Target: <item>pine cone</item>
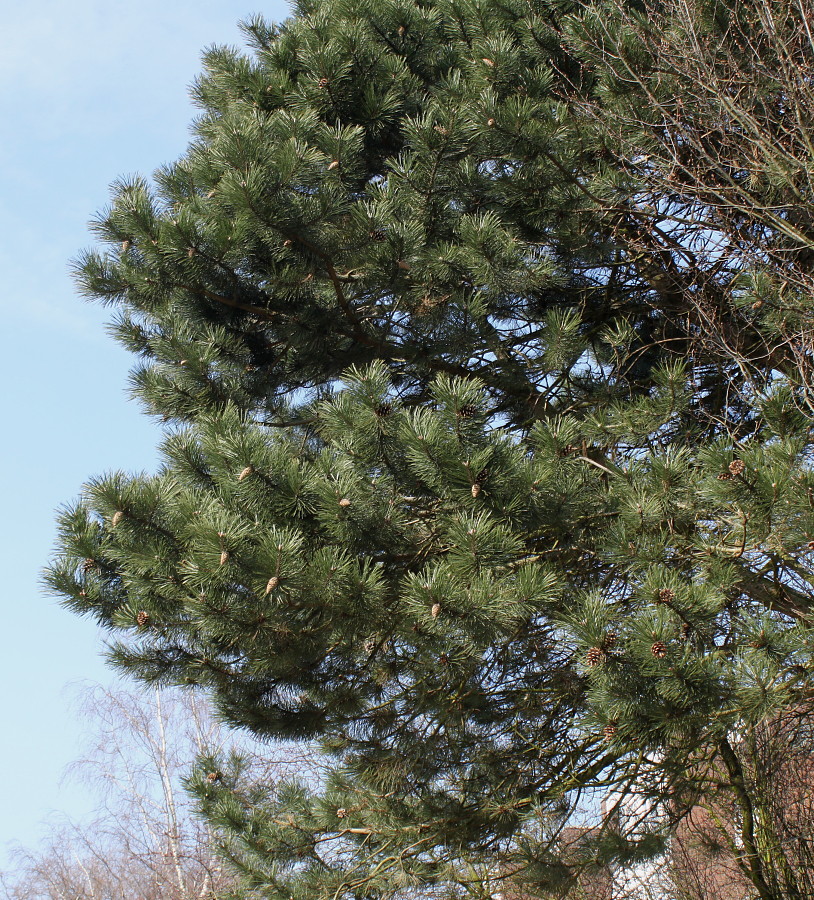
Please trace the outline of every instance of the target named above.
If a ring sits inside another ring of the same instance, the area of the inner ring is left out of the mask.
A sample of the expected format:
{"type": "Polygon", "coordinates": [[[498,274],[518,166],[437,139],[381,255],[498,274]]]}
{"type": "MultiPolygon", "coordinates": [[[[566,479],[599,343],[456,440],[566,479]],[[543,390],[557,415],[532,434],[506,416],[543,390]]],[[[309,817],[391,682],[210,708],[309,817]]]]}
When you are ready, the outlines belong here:
{"type": "Polygon", "coordinates": [[[347,817],[347,810],[341,807],[337,809],[336,814],[338,818],[342,819],[347,817]]]}
{"type": "Polygon", "coordinates": [[[605,651],[600,647],[590,647],[586,654],[586,664],[590,667],[596,667],[605,659],[605,651]]]}
{"type": "Polygon", "coordinates": [[[473,498],[477,498],[481,492],[481,484],[476,483],[471,486],[471,493],[473,498]]]}
{"type": "Polygon", "coordinates": [[[327,88],[329,84],[329,80],[327,78],[323,77],[324,78],[320,78],[318,82],[318,86],[322,89],[326,89],[327,88]]]}
{"type": "Polygon", "coordinates": [[[613,723],[608,723],[603,729],[603,733],[604,739],[608,742],[612,741],[616,735],[618,730],[617,725],[613,723]]]}
{"type": "Polygon", "coordinates": [[[667,647],[665,643],[661,641],[657,641],[653,643],[651,648],[651,652],[654,657],[659,659],[663,659],[667,654],[667,647]]]}
{"type": "Polygon", "coordinates": [[[244,468],[240,473],[238,477],[238,481],[241,482],[251,475],[254,471],[253,467],[250,465],[244,468]]]}
{"type": "Polygon", "coordinates": [[[219,783],[222,779],[222,773],[219,771],[213,771],[206,774],[208,775],[206,776],[208,783],[219,783]]]}
{"type": "Polygon", "coordinates": [[[373,241],[378,242],[382,242],[386,240],[386,232],[382,229],[374,229],[369,232],[369,236],[373,241]]]}
{"type": "Polygon", "coordinates": [[[487,125],[490,127],[494,127],[497,121],[493,118],[489,118],[487,121],[487,125]]]}
{"type": "Polygon", "coordinates": [[[457,412],[458,417],[462,419],[472,419],[477,413],[477,407],[471,404],[465,404],[458,409],[457,412]]]}
{"type": "Polygon", "coordinates": [[[221,566],[225,565],[229,558],[229,551],[225,549],[221,551],[220,558],[220,564],[221,566]]]}
{"type": "Polygon", "coordinates": [[[279,584],[279,577],[275,575],[270,578],[267,584],[265,593],[268,594],[272,593],[277,587],[279,584]]]}
{"type": "Polygon", "coordinates": [[[692,632],[693,627],[690,623],[684,622],[681,629],[681,636],[683,640],[688,640],[692,632]]]}
{"type": "Polygon", "coordinates": [[[147,626],[150,622],[150,616],[145,610],[141,610],[137,612],[135,619],[138,627],[143,627],[147,626]]]}
{"type": "Polygon", "coordinates": [[[659,602],[667,604],[672,602],[676,600],[676,595],[674,590],[668,587],[669,588],[663,588],[659,590],[658,597],[659,602]]]}
{"type": "Polygon", "coordinates": [[[476,475],[475,479],[476,483],[480,485],[484,484],[489,477],[489,472],[488,468],[484,468],[476,475]]]}
{"type": "Polygon", "coordinates": [[[728,481],[732,480],[732,475],[728,472],[724,472],[717,475],[717,480],[722,481],[728,481]]]}
{"type": "Polygon", "coordinates": [[[351,505],[351,501],[347,498],[343,498],[339,500],[339,506],[343,508],[347,508],[351,505]]]}
{"type": "Polygon", "coordinates": [[[389,416],[392,412],[392,404],[388,403],[383,403],[375,409],[375,415],[380,418],[385,418],[389,416]]]}
{"type": "Polygon", "coordinates": [[[809,550],[814,550],[814,541],[809,541],[807,546],[809,550]]]}
{"type": "Polygon", "coordinates": [[[611,631],[606,632],[603,643],[603,649],[607,651],[611,649],[616,645],[618,638],[617,632],[611,630],[611,631]]]}
{"type": "Polygon", "coordinates": [[[112,518],[111,523],[112,527],[116,528],[123,518],[124,514],[122,510],[117,510],[114,514],[112,518]]]}
{"type": "Polygon", "coordinates": [[[439,616],[441,611],[441,604],[437,602],[432,605],[431,611],[431,617],[436,618],[439,616]]]}
{"type": "Polygon", "coordinates": [[[82,566],[83,570],[86,574],[91,572],[98,568],[95,560],[91,558],[86,558],[84,561],[82,566]]]}
{"type": "Polygon", "coordinates": [[[731,462],[728,467],[728,470],[731,475],[736,477],[742,475],[746,468],[745,464],[742,460],[736,459],[731,462]]]}

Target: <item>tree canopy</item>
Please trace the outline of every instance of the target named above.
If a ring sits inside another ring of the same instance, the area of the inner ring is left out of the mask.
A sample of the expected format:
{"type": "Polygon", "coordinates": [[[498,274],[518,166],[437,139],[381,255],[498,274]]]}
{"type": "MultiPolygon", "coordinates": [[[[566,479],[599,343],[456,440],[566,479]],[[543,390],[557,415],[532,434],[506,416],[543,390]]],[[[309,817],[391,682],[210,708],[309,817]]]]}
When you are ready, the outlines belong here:
{"type": "Polygon", "coordinates": [[[303,0],[284,24],[246,23],[252,55],[225,48],[209,51],[193,93],[201,110],[187,154],[148,180],[120,181],[94,229],[103,246],[78,260],[78,280],[89,297],[115,307],[114,336],[140,357],[132,388],[168,431],[156,474],[97,477],[61,518],[61,548],[47,579],[68,605],[111,629],[114,662],[139,678],[208,691],[224,719],[263,738],[315,741],[329,754],[324,784],[246,785],[217,759],[204,760],[191,783],[251,897],[372,898],[459,888],[486,897],[507,877],[539,896],[568,886],[588,862],[630,864],[656,852],[708,783],[723,784],[739,806],[740,865],[760,898],[792,897],[771,826],[756,813],[740,734],[809,699],[814,525],[811,419],[811,81],[794,74],[812,58],[804,8],[795,2],[591,3],[543,0],[303,0]],[[647,795],[663,812],[625,828],[611,812],[586,838],[579,860],[562,851],[561,830],[608,789],[647,795]]]}

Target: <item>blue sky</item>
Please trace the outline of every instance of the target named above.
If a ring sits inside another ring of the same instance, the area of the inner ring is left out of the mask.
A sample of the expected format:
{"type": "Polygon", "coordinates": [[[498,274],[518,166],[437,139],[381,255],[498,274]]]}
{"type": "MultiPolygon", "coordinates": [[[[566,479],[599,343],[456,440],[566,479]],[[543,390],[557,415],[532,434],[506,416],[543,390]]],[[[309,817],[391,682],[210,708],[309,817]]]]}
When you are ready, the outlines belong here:
{"type": "Polygon", "coordinates": [[[63,768],[78,754],[82,738],[67,701],[66,685],[83,680],[112,680],[100,657],[101,643],[92,623],[70,615],[40,589],[39,574],[54,544],[54,508],[76,496],[86,478],[108,469],[149,470],[155,466],[158,429],[125,394],[130,360],[105,333],[106,312],[77,298],[69,276],[69,260],[91,241],[85,224],[108,199],[108,186],[117,176],[150,172],[184,152],[193,111],[187,88],[198,71],[201,50],[211,44],[242,44],[236,23],[256,11],[275,21],[286,17],[289,5],[279,0],[251,5],[251,0],[143,0],[135,5],[98,0],[43,0],[37,3],[0,3],[0,116],[3,137],[0,143],[0,383],[4,426],[0,446],[0,557],[3,576],[0,630],[0,869],[10,843],[35,844],[49,815],[81,816],[89,810],[85,791],[62,781],[63,768]]]}

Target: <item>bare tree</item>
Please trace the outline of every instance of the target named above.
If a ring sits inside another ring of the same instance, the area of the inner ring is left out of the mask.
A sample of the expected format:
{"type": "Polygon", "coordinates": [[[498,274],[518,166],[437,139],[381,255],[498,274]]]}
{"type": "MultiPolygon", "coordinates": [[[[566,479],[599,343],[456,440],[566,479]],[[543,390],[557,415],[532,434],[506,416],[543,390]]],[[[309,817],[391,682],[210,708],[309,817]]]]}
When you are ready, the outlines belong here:
{"type": "MultiPolygon", "coordinates": [[[[222,727],[199,696],[189,692],[115,690],[95,685],[81,691],[80,711],[88,725],[90,738],[87,753],[70,767],[70,772],[99,796],[99,805],[90,821],[53,824],[44,843],[37,849],[17,848],[13,870],[0,875],[0,895],[6,900],[207,900],[233,881],[217,853],[215,838],[195,812],[182,783],[199,753],[227,754],[250,750],[246,739],[222,727]]],[[[284,777],[313,771],[313,757],[292,747],[281,747],[275,756],[270,748],[252,745],[252,777],[272,784],[284,777]]]]}
{"type": "Polygon", "coordinates": [[[699,774],[698,796],[677,825],[671,847],[670,863],[674,882],[688,900],[744,900],[756,895],[751,877],[753,864],[747,857],[750,842],[760,853],[761,871],[773,897],[800,900],[814,896],[814,804],[811,787],[814,770],[814,717],[810,706],[798,705],[770,718],[730,740],[730,756],[713,756],[699,774]]]}
{"type": "Polygon", "coordinates": [[[801,382],[805,411],[814,409],[814,373],[810,298],[814,285],[814,41],[812,0],[666,0],[641,7],[623,0],[608,0],[601,13],[590,6],[570,36],[599,78],[598,92],[575,103],[575,116],[586,124],[586,139],[600,142],[603,154],[637,186],[632,202],[607,208],[616,234],[627,250],[627,258],[676,320],[675,349],[687,342],[694,359],[721,358],[736,362],[747,381],[772,367],[801,382]]]}

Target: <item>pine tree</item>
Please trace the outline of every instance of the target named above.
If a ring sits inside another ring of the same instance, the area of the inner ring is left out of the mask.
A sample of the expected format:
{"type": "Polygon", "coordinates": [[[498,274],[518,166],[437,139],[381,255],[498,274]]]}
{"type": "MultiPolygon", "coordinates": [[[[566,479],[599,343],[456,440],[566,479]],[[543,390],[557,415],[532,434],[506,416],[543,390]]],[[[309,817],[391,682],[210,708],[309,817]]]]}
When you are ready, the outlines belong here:
{"type": "MultiPolygon", "coordinates": [[[[624,144],[612,127],[620,72],[604,70],[590,5],[551,0],[304,0],[280,27],[253,20],[245,28],[255,52],[210,51],[194,93],[202,110],[188,154],[153,179],[119,183],[95,230],[108,249],[86,254],[77,269],[87,294],[117,307],[116,337],[142,358],[133,389],[167,426],[162,467],[154,476],[106,475],[61,517],[61,549],[48,582],[79,614],[91,614],[115,635],[112,659],[137,678],[205,689],[226,720],[263,738],[317,741],[332,760],[324,782],[272,792],[241,781],[216,759],[204,760],[190,782],[250,895],[306,898],[394,896],[458,884],[487,897],[507,877],[538,895],[567,886],[582,864],[628,863],[660,851],[665,828],[601,828],[587,838],[581,862],[560,853],[562,825],[607,787],[642,792],[677,818],[712,778],[727,783],[744,809],[744,868],[763,900],[773,897],[759,824],[746,828],[751,803],[733,735],[806,699],[811,661],[810,600],[814,517],[807,389],[775,317],[754,316],[754,290],[771,255],[701,252],[681,232],[680,202],[666,233],[658,223],[669,186],[659,194],[636,160],[635,116],[628,113],[624,144]],[[738,346],[710,338],[706,302],[719,298],[716,321],[738,346]]],[[[643,114],[638,146],[651,134],[643,114]]],[[[772,244],[766,225],[751,235],[772,244]]]]}

